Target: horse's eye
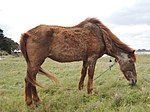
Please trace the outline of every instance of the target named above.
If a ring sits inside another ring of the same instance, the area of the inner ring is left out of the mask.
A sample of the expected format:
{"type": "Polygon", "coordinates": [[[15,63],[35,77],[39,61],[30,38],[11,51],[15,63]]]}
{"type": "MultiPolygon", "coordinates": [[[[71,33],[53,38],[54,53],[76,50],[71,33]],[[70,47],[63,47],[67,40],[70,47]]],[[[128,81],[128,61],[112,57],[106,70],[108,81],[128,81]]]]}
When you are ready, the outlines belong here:
{"type": "Polygon", "coordinates": [[[128,58],[131,58],[131,55],[128,55],[128,58]]]}

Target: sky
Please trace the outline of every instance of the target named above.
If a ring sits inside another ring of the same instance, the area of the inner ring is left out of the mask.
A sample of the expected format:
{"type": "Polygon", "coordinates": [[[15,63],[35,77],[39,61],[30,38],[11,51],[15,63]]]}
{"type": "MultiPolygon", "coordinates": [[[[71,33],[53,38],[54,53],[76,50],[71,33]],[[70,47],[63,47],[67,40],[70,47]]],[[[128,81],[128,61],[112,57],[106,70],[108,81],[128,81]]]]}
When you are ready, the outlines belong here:
{"type": "Polygon", "coordinates": [[[95,17],[101,21],[119,38],[124,42],[131,47],[135,49],[150,49],[150,0],[0,0],[0,28],[4,31],[4,35],[19,43],[20,38],[21,34],[36,26],[40,24],[56,25],[63,26],[73,26],[79,23],[89,17],[95,17]]]}

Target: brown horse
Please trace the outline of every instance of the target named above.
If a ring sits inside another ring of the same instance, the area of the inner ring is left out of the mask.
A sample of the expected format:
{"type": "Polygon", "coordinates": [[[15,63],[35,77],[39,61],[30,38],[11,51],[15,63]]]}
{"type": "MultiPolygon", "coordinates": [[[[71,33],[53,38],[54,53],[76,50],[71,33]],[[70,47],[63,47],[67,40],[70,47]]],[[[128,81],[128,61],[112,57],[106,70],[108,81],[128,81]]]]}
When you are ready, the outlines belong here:
{"type": "Polygon", "coordinates": [[[34,105],[33,101],[37,102],[40,100],[37,94],[36,85],[40,86],[36,81],[36,75],[39,71],[44,74],[53,80],[57,82],[57,78],[42,69],[41,66],[44,61],[47,57],[59,62],[64,62],[83,61],[83,66],[81,72],[81,77],[79,83],[79,87],[78,85],[79,90],[82,90],[84,85],[84,79],[88,70],[88,75],[87,92],[92,94],[94,71],[97,59],[101,57],[105,54],[109,55],[115,58],[118,62],[120,66],[121,70],[128,81],[132,84],[136,84],[137,76],[134,64],[136,60],[135,53],[134,55],[135,50],[132,49],[118,39],[104,24],[97,19],[93,18],[89,18],[77,25],[72,27],[53,26],[45,25],[40,25],[30,30],[22,35],[20,42],[20,48],[24,56],[27,63],[27,73],[25,79],[25,100],[27,105],[34,105]]]}

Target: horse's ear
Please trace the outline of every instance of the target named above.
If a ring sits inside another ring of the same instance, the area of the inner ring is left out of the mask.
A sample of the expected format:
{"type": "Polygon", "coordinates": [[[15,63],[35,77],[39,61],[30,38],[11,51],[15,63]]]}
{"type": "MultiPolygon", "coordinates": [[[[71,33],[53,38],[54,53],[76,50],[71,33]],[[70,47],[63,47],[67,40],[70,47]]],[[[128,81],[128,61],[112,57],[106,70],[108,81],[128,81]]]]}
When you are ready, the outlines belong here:
{"type": "Polygon", "coordinates": [[[130,52],[129,55],[133,55],[135,52],[135,50],[134,50],[130,52]]]}
{"type": "Polygon", "coordinates": [[[133,55],[135,52],[135,50],[133,50],[132,53],[133,55]]]}

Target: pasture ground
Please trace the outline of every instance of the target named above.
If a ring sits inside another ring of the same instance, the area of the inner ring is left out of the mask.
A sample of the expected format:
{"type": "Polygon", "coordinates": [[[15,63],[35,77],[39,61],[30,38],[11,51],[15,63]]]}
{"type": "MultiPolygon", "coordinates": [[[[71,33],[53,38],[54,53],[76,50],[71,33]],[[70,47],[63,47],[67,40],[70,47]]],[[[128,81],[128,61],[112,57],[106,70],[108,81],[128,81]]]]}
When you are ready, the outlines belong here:
{"type": "MultiPolygon", "coordinates": [[[[150,112],[150,55],[137,55],[136,70],[137,68],[138,80],[137,85],[133,87],[129,86],[127,81],[124,77],[122,73],[120,72],[118,64],[113,67],[111,71],[109,71],[96,80],[94,82],[94,86],[93,95],[88,95],[86,92],[86,84],[87,78],[86,76],[84,91],[77,91],[78,82],[80,77],[80,71],[82,66],[82,62],[64,63],[60,63],[47,59],[43,65],[43,67],[54,74],[60,79],[61,83],[60,85],[57,85],[50,80],[46,77],[38,74],[37,79],[38,82],[46,87],[45,89],[38,88],[38,93],[41,99],[41,103],[34,109],[26,107],[24,100],[24,77],[26,70],[26,65],[25,61],[23,57],[15,57],[9,56],[5,57],[0,60],[0,112],[150,112]]],[[[98,60],[96,67],[95,73],[95,77],[96,77],[108,68],[112,63],[109,62],[109,57],[103,57],[98,60]]]]}

